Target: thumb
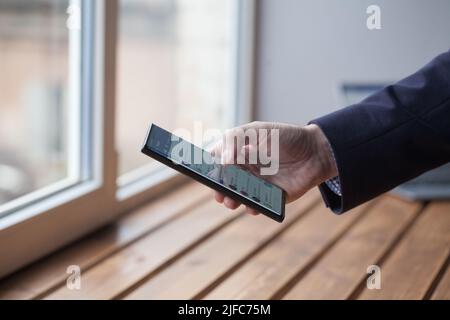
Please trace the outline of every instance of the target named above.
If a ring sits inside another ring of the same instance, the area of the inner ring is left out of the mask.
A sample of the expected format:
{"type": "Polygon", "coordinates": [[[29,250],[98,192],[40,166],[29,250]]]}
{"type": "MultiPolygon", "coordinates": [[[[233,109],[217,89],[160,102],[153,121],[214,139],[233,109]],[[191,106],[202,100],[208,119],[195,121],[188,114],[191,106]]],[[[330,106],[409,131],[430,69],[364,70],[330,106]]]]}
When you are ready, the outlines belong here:
{"type": "Polygon", "coordinates": [[[260,176],[259,172],[258,157],[258,149],[256,146],[252,145],[246,145],[242,147],[241,151],[240,151],[243,157],[245,157],[245,164],[238,164],[240,167],[249,171],[256,176],[260,176]]]}
{"type": "Polygon", "coordinates": [[[245,165],[256,165],[258,162],[258,150],[257,146],[256,146],[249,144],[248,145],[244,145],[240,151],[241,155],[245,160],[245,165]]]}
{"type": "Polygon", "coordinates": [[[218,163],[225,164],[233,164],[234,162],[234,153],[232,149],[228,148],[225,147],[223,142],[220,140],[207,148],[207,150],[211,155],[218,163]]]}

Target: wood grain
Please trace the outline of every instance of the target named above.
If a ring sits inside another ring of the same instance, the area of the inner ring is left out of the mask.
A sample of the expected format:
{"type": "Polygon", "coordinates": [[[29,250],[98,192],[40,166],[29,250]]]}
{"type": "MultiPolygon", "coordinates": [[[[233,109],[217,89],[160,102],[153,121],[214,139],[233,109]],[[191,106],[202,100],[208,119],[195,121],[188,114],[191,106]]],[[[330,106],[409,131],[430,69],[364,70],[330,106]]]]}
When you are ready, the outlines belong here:
{"type": "Polygon", "coordinates": [[[86,272],[82,273],[82,290],[70,290],[64,285],[45,298],[47,299],[113,299],[124,290],[138,281],[143,277],[163,266],[171,260],[187,250],[198,241],[214,232],[218,228],[237,217],[236,213],[232,213],[211,200],[199,206],[192,212],[177,219],[102,261],[86,272]]]}
{"type": "Polygon", "coordinates": [[[324,249],[335,241],[337,237],[341,234],[368,209],[369,205],[364,205],[357,208],[345,215],[341,216],[334,215],[321,204],[289,229],[253,258],[235,272],[208,295],[205,299],[269,299],[298,273],[319,256],[324,249]]]}
{"type": "Polygon", "coordinates": [[[138,209],[122,217],[113,225],[103,229],[68,247],[63,249],[48,257],[5,279],[0,282],[0,299],[30,299],[38,297],[55,287],[65,282],[68,276],[66,270],[69,265],[78,265],[82,270],[86,270],[114,252],[119,250],[140,237],[164,224],[180,215],[187,213],[190,209],[210,196],[210,190],[199,184],[190,184],[179,189],[168,195],[138,209]]]}
{"type": "Polygon", "coordinates": [[[307,194],[301,199],[287,208],[286,219],[281,225],[263,217],[246,216],[223,229],[223,230],[152,279],[144,283],[126,298],[130,299],[189,299],[193,298],[218,279],[222,277],[236,265],[270,240],[300,216],[309,210],[313,205],[318,203],[319,196],[316,190],[307,194]]]}
{"type": "Polygon", "coordinates": [[[443,276],[437,286],[431,298],[431,299],[436,300],[450,300],[450,267],[448,263],[447,263],[443,276]]]}
{"type": "Polygon", "coordinates": [[[364,218],[357,222],[310,271],[284,298],[289,299],[347,299],[362,281],[367,277],[366,271],[369,265],[377,264],[384,253],[390,247],[397,237],[418,213],[421,206],[416,203],[411,203],[387,197],[385,197],[376,204],[364,218]]]}
{"type": "Polygon", "coordinates": [[[285,223],[278,224],[262,216],[256,217],[239,214],[240,209],[233,213],[211,200],[210,190],[196,183],[181,188],[120,218],[117,222],[1,281],[0,286],[0,299],[114,299],[118,298],[137,299],[187,299],[194,298],[217,299],[347,299],[450,299],[450,202],[432,202],[422,210],[421,204],[408,202],[385,195],[346,214],[337,217],[324,207],[316,189],[288,207],[285,223]],[[381,268],[381,290],[368,290],[365,285],[367,265],[378,264],[381,268]],[[78,265],[82,268],[81,290],[66,289],[67,269],[68,265],[78,265]]]}
{"type": "Polygon", "coordinates": [[[450,252],[450,203],[431,203],[420,216],[405,236],[396,247],[381,268],[382,281],[380,290],[371,290],[364,288],[359,298],[362,299],[423,299],[450,252]]]}

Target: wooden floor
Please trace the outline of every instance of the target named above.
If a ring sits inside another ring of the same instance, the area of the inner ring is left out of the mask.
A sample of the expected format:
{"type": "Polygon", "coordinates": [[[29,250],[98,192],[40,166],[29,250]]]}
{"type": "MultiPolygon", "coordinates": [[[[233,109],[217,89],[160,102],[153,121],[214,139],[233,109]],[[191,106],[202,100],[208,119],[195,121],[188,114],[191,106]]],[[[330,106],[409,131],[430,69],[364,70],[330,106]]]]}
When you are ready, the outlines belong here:
{"type": "Polygon", "coordinates": [[[324,207],[317,191],[311,191],[300,200],[288,206],[286,219],[281,225],[261,216],[257,217],[230,212],[212,201],[210,191],[197,184],[192,184],[122,217],[117,223],[98,232],[9,277],[0,282],[0,299],[257,299],[450,299],[450,202],[424,204],[407,202],[390,196],[383,196],[342,216],[336,216],[324,207]],[[81,290],[69,290],[65,284],[68,276],[66,272],[68,265],[79,265],[82,271],[81,290]],[[381,290],[366,289],[367,267],[374,264],[381,267],[381,290]]]}

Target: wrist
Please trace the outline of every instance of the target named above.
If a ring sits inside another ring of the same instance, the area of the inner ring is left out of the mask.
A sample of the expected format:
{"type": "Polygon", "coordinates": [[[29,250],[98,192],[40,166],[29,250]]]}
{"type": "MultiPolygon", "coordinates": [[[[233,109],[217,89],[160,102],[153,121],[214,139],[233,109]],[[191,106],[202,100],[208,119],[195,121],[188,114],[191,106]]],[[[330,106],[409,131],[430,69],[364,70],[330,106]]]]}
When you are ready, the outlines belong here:
{"type": "Polygon", "coordinates": [[[327,138],[319,126],[315,124],[310,124],[305,127],[310,133],[316,147],[315,150],[315,160],[320,168],[317,179],[317,184],[320,184],[338,175],[337,165],[333,153],[332,148],[327,138]]]}

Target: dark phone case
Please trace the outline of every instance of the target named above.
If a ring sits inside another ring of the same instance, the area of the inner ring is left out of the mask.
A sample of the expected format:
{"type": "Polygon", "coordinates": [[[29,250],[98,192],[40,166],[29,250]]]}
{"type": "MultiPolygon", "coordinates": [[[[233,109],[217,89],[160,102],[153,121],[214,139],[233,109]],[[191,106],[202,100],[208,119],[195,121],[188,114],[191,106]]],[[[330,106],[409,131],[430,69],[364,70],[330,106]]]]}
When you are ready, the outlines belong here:
{"type": "Polygon", "coordinates": [[[252,208],[274,220],[281,223],[284,219],[285,215],[285,191],[282,192],[282,210],[281,215],[276,214],[262,206],[259,205],[244,197],[238,193],[236,193],[223,186],[208,179],[199,174],[194,172],[175,162],[163,156],[147,147],[147,143],[151,133],[151,129],[156,125],[152,124],[148,129],[146,138],[143,146],[141,152],[154,159],[160,162],[181,173],[186,175],[203,184],[226,195],[235,200],[248,206],[252,208]]]}

